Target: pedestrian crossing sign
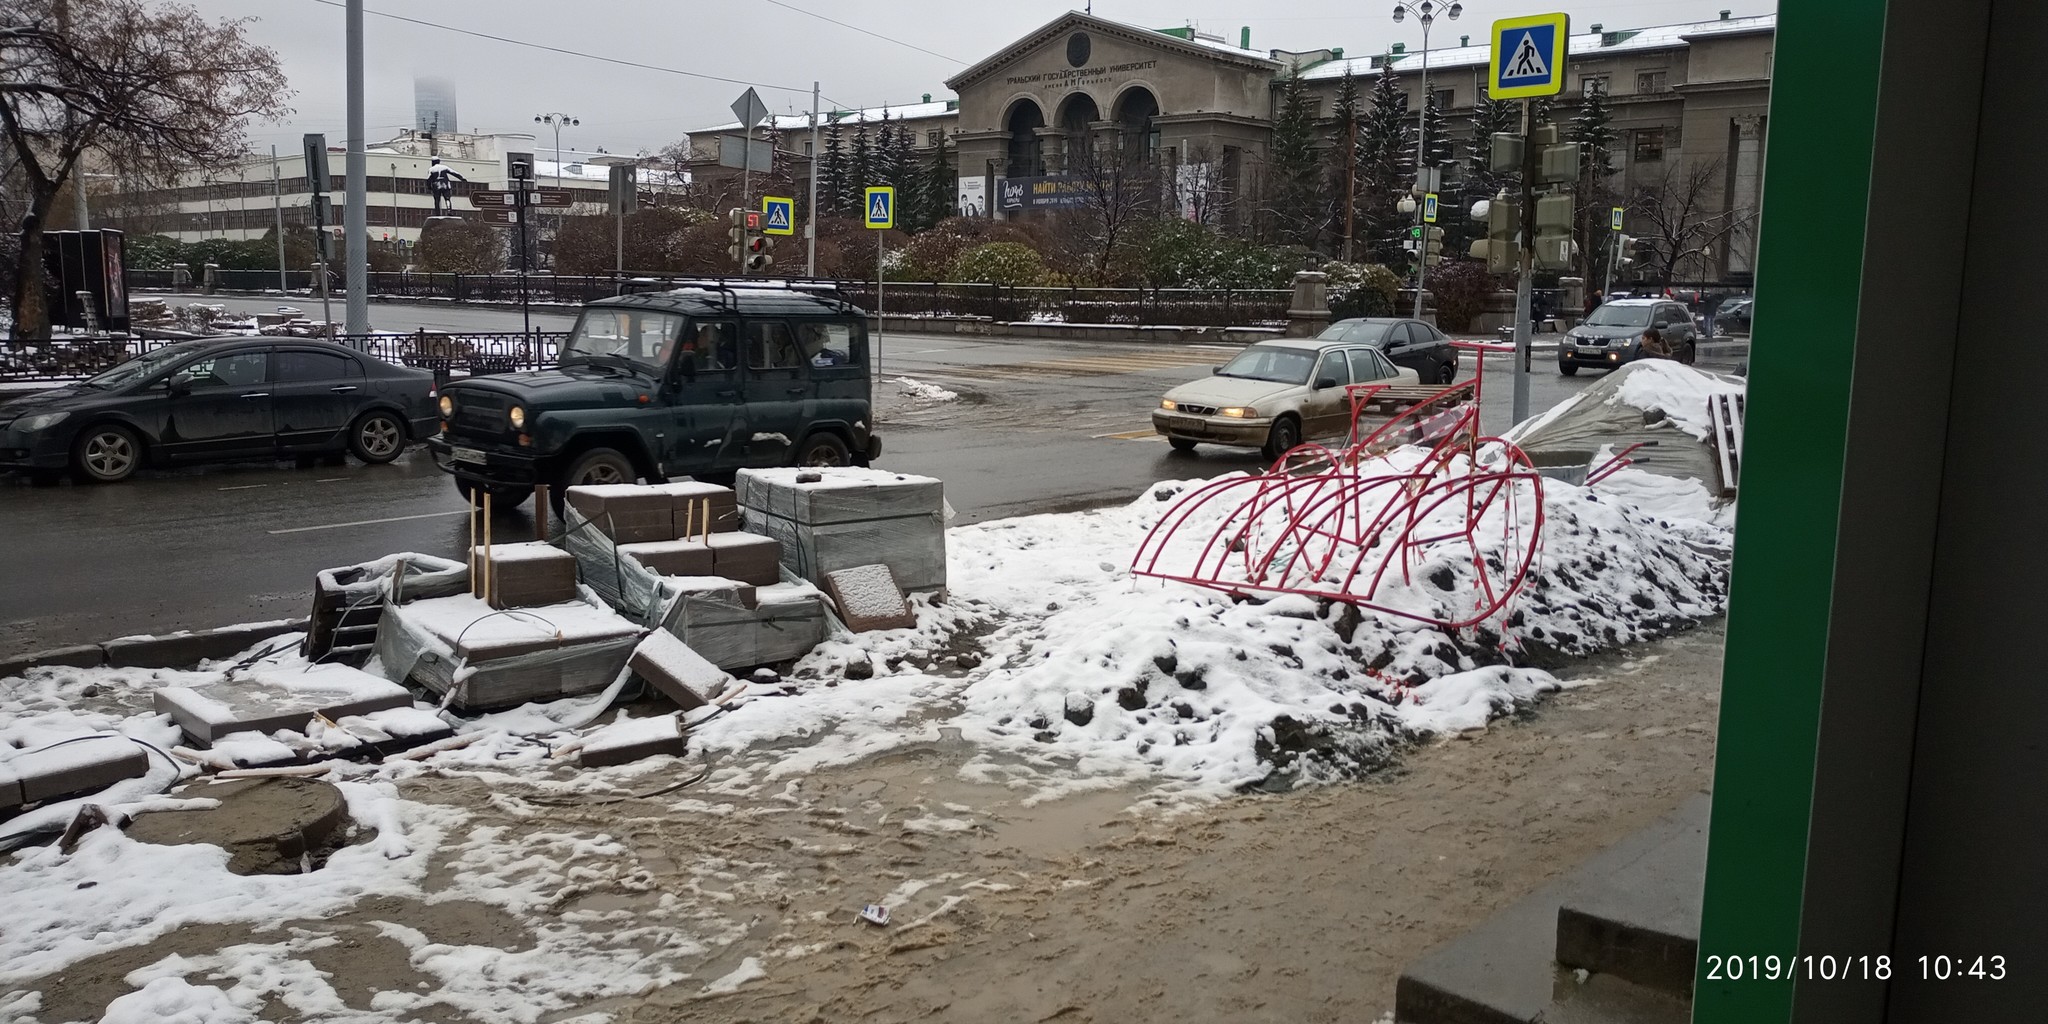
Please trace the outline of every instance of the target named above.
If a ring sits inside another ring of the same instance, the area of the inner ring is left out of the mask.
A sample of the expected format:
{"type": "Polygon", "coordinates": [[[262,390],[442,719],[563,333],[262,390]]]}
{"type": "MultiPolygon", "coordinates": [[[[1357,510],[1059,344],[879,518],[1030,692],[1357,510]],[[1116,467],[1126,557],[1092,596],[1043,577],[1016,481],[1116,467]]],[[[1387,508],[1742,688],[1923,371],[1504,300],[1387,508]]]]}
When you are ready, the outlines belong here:
{"type": "Polygon", "coordinates": [[[1423,209],[1423,221],[1428,224],[1433,224],[1438,221],[1439,205],[1439,198],[1437,193],[1427,193],[1424,198],[1423,209]]]}
{"type": "Polygon", "coordinates": [[[869,229],[890,229],[894,227],[894,208],[895,189],[891,186],[865,188],[866,210],[865,224],[869,229]]]}
{"type": "Polygon", "coordinates": [[[1488,96],[1496,100],[1556,95],[1563,90],[1570,17],[1565,12],[1498,20],[1493,23],[1488,96]]]}
{"type": "Polygon", "coordinates": [[[786,236],[794,234],[794,199],[785,197],[764,196],[762,202],[763,225],[761,229],[764,234],[786,236]]]}
{"type": "Polygon", "coordinates": [[[1621,231],[1623,227],[1624,211],[1624,207],[1611,207],[1611,230],[1616,231],[1621,231]]]}

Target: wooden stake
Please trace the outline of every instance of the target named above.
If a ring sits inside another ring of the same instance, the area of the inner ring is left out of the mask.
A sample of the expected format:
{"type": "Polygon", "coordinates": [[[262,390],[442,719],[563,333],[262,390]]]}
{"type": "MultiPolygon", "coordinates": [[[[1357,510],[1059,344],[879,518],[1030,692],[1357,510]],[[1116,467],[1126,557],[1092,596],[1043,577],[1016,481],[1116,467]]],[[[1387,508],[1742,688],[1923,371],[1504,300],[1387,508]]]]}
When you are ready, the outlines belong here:
{"type": "Polygon", "coordinates": [[[477,512],[478,506],[476,492],[473,488],[468,495],[469,507],[469,548],[468,557],[470,592],[473,597],[478,596],[478,571],[476,551],[478,529],[477,512]]]}
{"type": "Polygon", "coordinates": [[[685,504],[685,527],[682,538],[687,541],[694,536],[695,528],[695,517],[696,504],[693,500],[685,504]]]}
{"type": "Polygon", "coordinates": [[[491,593],[490,565],[492,516],[492,503],[490,491],[486,490],[482,499],[483,509],[483,553],[480,563],[483,575],[482,589],[484,598],[488,603],[491,593]]]}
{"type": "Polygon", "coordinates": [[[535,488],[535,502],[536,540],[544,542],[548,540],[549,487],[545,484],[537,484],[535,488]]]}
{"type": "Polygon", "coordinates": [[[700,516],[702,523],[702,540],[708,547],[708,538],[711,531],[711,507],[709,498],[700,499],[702,508],[700,516]]]}

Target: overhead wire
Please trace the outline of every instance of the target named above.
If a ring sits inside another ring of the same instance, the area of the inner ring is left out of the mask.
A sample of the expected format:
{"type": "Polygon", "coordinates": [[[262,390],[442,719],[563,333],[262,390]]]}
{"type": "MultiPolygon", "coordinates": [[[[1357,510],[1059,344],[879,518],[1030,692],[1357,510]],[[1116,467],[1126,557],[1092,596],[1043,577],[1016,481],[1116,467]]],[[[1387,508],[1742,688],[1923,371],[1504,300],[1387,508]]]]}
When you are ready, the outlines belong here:
{"type": "Polygon", "coordinates": [[[838,20],[794,5],[780,0],[765,0],[767,3],[878,39],[908,48],[947,61],[964,66],[969,62],[930,50],[912,43],[876,32],[860,26],[838,20]]]}

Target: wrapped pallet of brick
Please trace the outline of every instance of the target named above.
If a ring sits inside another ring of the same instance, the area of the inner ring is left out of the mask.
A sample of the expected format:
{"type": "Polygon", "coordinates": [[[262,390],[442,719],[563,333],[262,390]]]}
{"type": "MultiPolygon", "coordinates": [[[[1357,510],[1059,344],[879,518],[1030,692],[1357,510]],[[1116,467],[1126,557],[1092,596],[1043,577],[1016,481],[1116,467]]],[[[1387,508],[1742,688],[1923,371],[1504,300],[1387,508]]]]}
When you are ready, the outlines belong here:
{"type": "Polygon", "coordinates": [[[738,500],[747,529],[781,541],[783,564],[798,576],[822,587],[831,572],[877,563],[887,565],[904,592],[942,591],[947,584],[943,484],[932,478],[856,467],[741,469],[737,479],[738,500]]]}
{"type": "Polygon", "coordinates": [[[645,629],[601,606],[580,600],[532,608],[497,610],[473,596],[463,595],[387,607],[379,627],[376,657],[392,679],[406,679],[442,697],[444,706],[462,713],[491,710],[601,692],[619,676],[645,629]]]}

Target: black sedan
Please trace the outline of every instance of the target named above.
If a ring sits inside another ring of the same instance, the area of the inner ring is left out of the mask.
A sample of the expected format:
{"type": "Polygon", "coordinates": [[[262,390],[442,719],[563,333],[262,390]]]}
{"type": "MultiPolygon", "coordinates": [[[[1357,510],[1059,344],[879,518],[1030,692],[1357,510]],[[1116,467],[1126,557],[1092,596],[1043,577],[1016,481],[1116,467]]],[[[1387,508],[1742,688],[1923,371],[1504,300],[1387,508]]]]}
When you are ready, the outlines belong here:
{"type": "Polygon", "coordinates": [[[69,471],[84,482],[118,482],[145,466],[349,454],[368,463],[389,463],[411,442],[438,430],[434,377],[430,372],[395,366],[338,344],[291,339],[230,338],[182,342],[155,349],[89,379],[0,406],[0,471],[22,470],[42,480],[69,471]]]}
{"type": "Polygon", "coordinates": [[[1377,348],[1397,366],[1414,370],[1422,383],[1448,385],[1456,380],[1459,367],[1458,355],[1449,338],[1427,323],[1411,319],[1383,318],[1362,318],[1335,321],[1319,335],[1319,339],[1366,344],[1377,348]]]}

